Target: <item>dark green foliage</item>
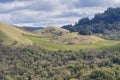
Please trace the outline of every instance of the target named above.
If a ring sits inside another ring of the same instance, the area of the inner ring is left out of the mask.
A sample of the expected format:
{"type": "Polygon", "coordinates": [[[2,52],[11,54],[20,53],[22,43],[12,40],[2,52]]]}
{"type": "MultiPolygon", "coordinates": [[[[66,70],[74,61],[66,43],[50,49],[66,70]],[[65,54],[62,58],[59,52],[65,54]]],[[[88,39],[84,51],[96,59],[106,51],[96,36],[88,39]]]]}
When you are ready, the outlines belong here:
{"type": "Polygon", "coordinates": [[[28,80],[32,80],[31,76],[28,76],[28,80]]]}
{"type": "Polygon", "coordinates": [[[65,29],[67,29],[71,31],[72,32],[76,30],[74,30],[75,28],[71,25],[66,25],[62,27],[65,29]]]}
{"type": "Polygon", "coordinates": [[[90,24],[91,24],[91,22],[88,17],[84,18],[81,18],[83,19],[79,20],[77,24],[75,24],[75,26],[79,26],[80,25],[85,26],[86,24],[86,26],[90,24]]]}
{"type": "Polygon", "coordinates": [[[79,34],[85,35],[96,34],[100,33],[106,35],[110,34],[109,35],[120,31],[120,8],[109,8],[103,13],[101,13],[95,14],[94,19],[93,17],[90,21],[90,19],[86,17],[87,18],[83,18],[78,21],[78,23],[74,23],[76,24],[72,26],[72,25],[63,26],[63,28],[67,29],[73,32],[79,32],[79,34]]]}
{"type": "Polygon", "coordinates": [[[79,34],[84,35],[91,35],[93,33],[88,30],[84,29],[80,29],[79,34]]]}
{"type": "Polygon", "coordinates": [[[18,44],[17,43],[17,41],[15,41],[11,44],[14,45],[18,44]]]}
{"type": "Polygon", "coordinates": [[[96,70],[91,73],[90,78],[90,79],[97,80],[115,80],[115,73],[114,72],[109,70],[110,69],[106,70],[103,69],[103,71],[101,68],[100,70],[96,70]]]}

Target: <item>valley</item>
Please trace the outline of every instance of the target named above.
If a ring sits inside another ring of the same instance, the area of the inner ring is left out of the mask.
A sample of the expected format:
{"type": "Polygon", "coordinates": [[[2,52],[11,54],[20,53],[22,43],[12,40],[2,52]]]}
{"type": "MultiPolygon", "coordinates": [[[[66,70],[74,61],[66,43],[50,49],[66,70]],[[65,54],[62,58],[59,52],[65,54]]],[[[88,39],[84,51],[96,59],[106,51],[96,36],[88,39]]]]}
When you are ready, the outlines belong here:
{"type": "MultiPolygon", "coordinates": [[[[33,14],[31,16],[25,15],[23,19],[27,18],[28,21],[22,20],[21,15],[17,21],[15,17],[15,23],[19,22],[19,21],[23,24],[21,21],[25,22],[23,27],[11,24],[8,24],[5,22],[0,21],[0,80],[120,80],[120,25],[120,8],[108,8],[107,10],[102,13],[95,14],[94,18],[89,19],[88,17],[84,18],[81,17],[79,21],[74,24],[70,21],[72,25],[63,25],[62,27],[56,26],[40,27],[36,27],[36,25],[40,25],[40,24],[44,23],[44,19],[42,23],[41,18],[45,17],[44,18],[47,22],[45,23],[50,25],[52,20],[50,19],[46,20],[45,16],[40,17],[38,16],[33,18],[33,16],[34,15],[41,14],[36,12],[36,10],[34,10],[34,12],[22,10],[26,12],[25,14],[33,14]],[[32,23],[31,24],[32,21],[30,17],[31,17],[36,21],[32,23]],[[37,17],[41,19],[36,20],[37,17]]],[[[52,18],[54,19],[53,23],[57,25],[57,19],[52,18]]],[[[11,22],[12,22],[13,18],[9,17],[11,22]]],[[[17,6],[23,6],[22,2],[21,4],[17,6]]],[[[61,22],[60,20],[60,24],[64,22],[64,20],[61,22]]],[[[14,4],[10,4],[13,5],[11,8],[14,7],[14,4]]],[[[6,15],[5,18],[7,18],[6,15]]],[[[59,15],[59,10],[58,13],[59,15]]]]}
{"type": "Polygon", "coordinates": [[[38,30],[31,31],[22,29],[23,28],[14,27],[1,22],[1,26],[3,26],[4,27],[0,30],[1,32],[1,39],[0,37],[2,45],[17,46],[15,47],[22,45],[22,44],[26,45],[30,45],[34,44],[38,45],[43,48],[50,50],[56,50],[54,51],[61,50],[72,50],[76,51],[76,50],[78,51],[82,49],[90,49],[105,50],[109,48],[115,47],[116,46],[120,44],[120,41],[108,40],[106,40],[102,38],[98,37],[94,35],[81,35],[76,32],[70,32],[67,30],[61,28],[53,27],[48,27],[38,30]]]}

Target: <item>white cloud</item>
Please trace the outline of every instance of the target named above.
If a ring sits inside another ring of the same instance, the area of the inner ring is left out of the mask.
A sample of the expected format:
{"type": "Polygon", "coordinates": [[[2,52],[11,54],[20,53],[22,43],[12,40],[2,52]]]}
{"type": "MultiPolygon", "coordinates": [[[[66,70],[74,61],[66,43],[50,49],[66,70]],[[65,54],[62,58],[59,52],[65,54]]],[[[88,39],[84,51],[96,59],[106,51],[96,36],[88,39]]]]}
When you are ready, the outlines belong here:
{"type": "Polygon", "coordinates": [[[22,27],[23,26],[34,26],[33,23],[23,23],[21,24],[14,24],[14,25],[22,27]]]}
{"type": "Polygon", "coordinates": [[[120,0],[115,0],[115,3],[118,3],[116,4],[120,3],[120,0]]]}
{"type": "Polygon", "coordinates": [[[23,8],[30,5],[29,2],[25,1],[12,1],[14,2],[6,3],[0,3],[0,12],[2,13],[3,12],[7,12],[19,9],[23,8]]]}
{"type": "Polygon", "coordinates": [[[91,18],[93,17],[95,13],[103,12],[105,10],[109,7],[119,7],[120,5],[120,0],[87,0],[15,0],[13,1],[11,0],[11,2],[5,2],[4,0],[4,3],[0,3],[0,20],[4,21],[8,23],[17,25],[40,26],[47,26],[51,25],[56,26],[62,26],[64,24],[72,24],[76,22],[76,21],[82,17],[86,17],[87,16],[91,18]]]}
{"type": "Polygon", "coordinates": [[[10,24],[12,23],[11,18],[11,14],[4,13],[6,14],[0,14],[0,21],[6,22],[10,24]]]}

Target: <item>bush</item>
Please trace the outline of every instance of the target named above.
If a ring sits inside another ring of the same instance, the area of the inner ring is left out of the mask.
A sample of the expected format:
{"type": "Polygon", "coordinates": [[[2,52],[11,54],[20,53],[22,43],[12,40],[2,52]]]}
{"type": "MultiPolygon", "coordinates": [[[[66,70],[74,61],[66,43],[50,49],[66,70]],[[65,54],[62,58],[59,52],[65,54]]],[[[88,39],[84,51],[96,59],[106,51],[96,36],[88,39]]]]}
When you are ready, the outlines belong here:
{"type": "Polygon", "coordinates": [[[112,71],[108,69],[109,70],[105,69],[99,69],[94,71],[93,71],[90,76],[90,79],[97,80],[115,80],[115,73],[112,71]]]}

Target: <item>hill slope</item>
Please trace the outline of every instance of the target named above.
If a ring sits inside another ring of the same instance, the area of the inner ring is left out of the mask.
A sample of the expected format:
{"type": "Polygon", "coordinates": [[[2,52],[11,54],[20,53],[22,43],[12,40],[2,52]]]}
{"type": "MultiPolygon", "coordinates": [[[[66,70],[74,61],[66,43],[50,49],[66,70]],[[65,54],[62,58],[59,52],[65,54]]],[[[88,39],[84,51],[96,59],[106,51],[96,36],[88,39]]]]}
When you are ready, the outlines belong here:
{"type": "Polygon", "coordinates": [[[39,36],[35,36],[25,35],[25,36],[36,44],[42,47],[43,48],[51,50],[60,50],[58,49],[65,50],[73,50],[88,49],[95,49],[104,50],[109,48],[110,46],[110,48],[119,44],[120,42],[118,41],[107,40],[97,37],[93,35],[80,35],[76,32],[72,32],[72,33],[63,29],[54,27],[49,27],[39,30],[33,32],[35,33],[39,36]],[[63,33],[62,35],[58,35],[57,33],[62,31],[63,33]]]}
{"type": "Polygon", "coordinates": [[[120,44],[120,42],[118,41],[107,40],[101,39],[103,40],[98,40],[95,42],[94,40],[94,43],[87,43],[87,44],[82,42],[80,45],[80,43],[78,44],[79,43],[75,44],[77,43],[73,44],[65,44],[61,42],[57,43],[56,42],[52,42],[47,38],[43,38],[39,37],[31,36],[26,35],[26,37],[32,41],[34,41],[32,42],[42,47],[43,48],[50,50],[60,50],[58,49],[63,50],[73,50],[77,51],[75,50],[86,49],[92,49],[105,50],[109,48],[109,47],[113,47],[119,44],[120,44]]]}
{"type": "MultiPolygon", "coordinates": [[[[28,39],[23,36],[23,34],[27,34],[27,32],[23,31],[22,30],[15,27],[9,25],[2,22],[0,22],[0,43],[4,45],[29,45],[33,43],[28,39]]],[[[28,32],[28,34],[29,34],[29,33],[28,32]]]]}
{"type": "Polygon", "coordinates": [[[39,37],[44,38],[46,38],[44,39],[50,42],[55,43],[70,44],[82,44],[80,43],[84,44],[87,44],[97,42],[95,41],[100,40],[102,39],[95,36],[87,36],[79,35],[79,34],[74,32],[72,33],[67,30],[61,28],[55,27],[49,26],[51,27],[47,27],[43,29],[34,31],[34,33],[36,33],[39,37]]]}

